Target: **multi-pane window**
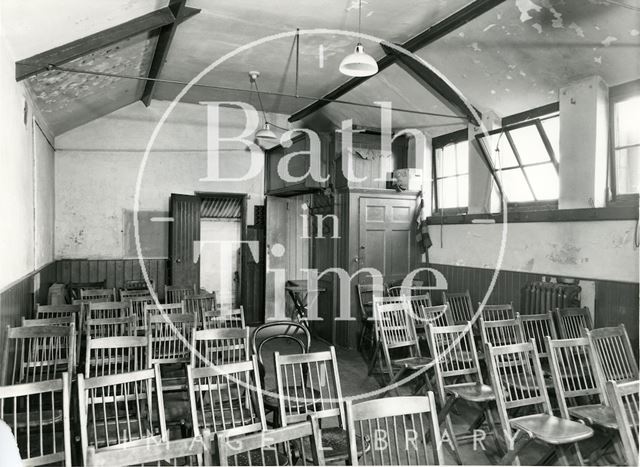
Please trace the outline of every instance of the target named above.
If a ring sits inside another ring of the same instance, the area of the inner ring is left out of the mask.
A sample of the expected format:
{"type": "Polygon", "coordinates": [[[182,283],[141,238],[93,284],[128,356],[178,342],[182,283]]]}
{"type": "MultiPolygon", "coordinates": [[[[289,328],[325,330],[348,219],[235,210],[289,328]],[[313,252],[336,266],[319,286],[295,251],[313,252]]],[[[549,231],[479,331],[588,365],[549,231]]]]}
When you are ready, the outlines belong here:
{"type": "Polygon", "coordinates": [[[442,209],[463,208],[468,206],[468,191],[469,181],[468,177],[469,157],[469,150],[468,141],[462,141],[448,144],[440,148],[436,148],[434,160],[435,164],[434,176],[436,195],[434,209],[442,209]]]}
{"type": "Polygon", "coordinates": [[[637,127],[640,120],[640,95],[620,101],[614,103],[612,111],[613,137],[613,149],[612,153],[613,159],[611,179],[611,187],[614,195],[621,195],[639,193],[640,171],[640,132],[637,127]]]}
{"type": "Polygon", "coordinates": [[[558,170],[560,157],[559,148],[559,117],[556,115],[533,120],[494,131],[487,136],[479,137],[491,159],[498,178],[501,182],[504,194],[509,202],[521,203],[552,200],[558,199],[559,193],[559,181],[558,170]]]}

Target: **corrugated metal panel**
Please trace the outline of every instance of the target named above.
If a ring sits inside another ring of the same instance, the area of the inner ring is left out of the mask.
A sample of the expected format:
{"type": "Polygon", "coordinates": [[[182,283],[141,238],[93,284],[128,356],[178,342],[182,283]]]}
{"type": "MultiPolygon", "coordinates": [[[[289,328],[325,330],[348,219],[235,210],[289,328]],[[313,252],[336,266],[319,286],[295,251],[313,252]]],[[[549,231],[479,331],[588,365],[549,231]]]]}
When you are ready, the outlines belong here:
{"type": "Polygon", "coordinates": [[[201,218],[233,219],[238,219],[241,217],[242,201],[240,198],[232,197],[225,198],[224,196],[219,198],[203,198],[201,204],[201,218]]]}

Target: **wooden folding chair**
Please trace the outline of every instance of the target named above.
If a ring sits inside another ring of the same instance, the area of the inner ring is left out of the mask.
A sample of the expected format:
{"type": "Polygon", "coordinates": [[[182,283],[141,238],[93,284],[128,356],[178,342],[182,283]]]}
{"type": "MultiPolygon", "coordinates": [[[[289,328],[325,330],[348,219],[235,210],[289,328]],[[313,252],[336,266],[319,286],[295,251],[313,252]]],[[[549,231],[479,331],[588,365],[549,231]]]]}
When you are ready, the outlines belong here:
{"type": "Polygon", "coordinates": [[[613,380],[617,383],[620,383],[637,380],[639,376],[638,366],[632,348],[625,326],[622,324],[616,327],[610,327],[591,330],[583,330],[583,334],[588,338],[595,351],[598,363],[603,375],[605,381],[613,380]]]}
{"type": "Polygon", "coordinates": [[[525,342],[519,313],[512,319],[494,320],[486,321],[480,317],[479,324],[483,348],[488,344],[495,346],[511,345],[525,342]]]}
{"type": "Polygon", "coordinates": [[[623,448],[626,465],[633,466],[639,465],[639,457],[640,419],[639,421],[640,405],[639,395],[640,385],[640,381],[636,380],[622,383],[617,383],[609,380],[606,384],[606,391],[615,415],[619,434],[623,448]]]}
{"type": "MultiPolygon", "coordinates": [[[[481,317],[485,322],[490,321],[516,319],[516,314],[511,303],[508,304],[486,305],[482,308],[481,317]]],[[[480,301],[477,306],[480,307],[480,301]]]]}
{"type": "Polygon", "coordinates": [[[164,304],[157,305],[152,303],[145,303],[144,308],[145,320],[147,316],[167,314],[186,314],[184,305],[181,301],[180,303],[176,303],[164,304]]]}
{"type": "Polygon", "coordinates": [[[587,338],[565,339],[550,339],[548,336],[545,340],[555,392],[557,399],[560,415],[566,419],[576,419],[589,425],[607,438],[607,442],[596,451],[596,456],[591,456],[592,461],[596,461],[611,444],[613,436],[618,427],[616,423],[614,411],[608,405],[605,394],[604,383],[599,375],[595,353],[587,338]]]}
{"type": "Polygon", "coordinates": [[[3,373],[2,384],[9,385],[52,380],[61,378],[64,372],[69,373],[71,380],[75,372],[75,342],[76,332],[73,323],[68,326],[43,326],[7,327],[6,331],[2,365],[3,373]]]}
{"type": "MultiPolygon", "coordinates": [[[[374,303],[374,315],[378,334],[380,338],[381,347],[386,367],[386,371],[390,377],[389,385],[393,385],[398,380],[408,371],[421,371],[430,363],[431,359],[422,356],[413,320],[410,315],[409,306],[406,300],[387,304],[375,298],[374,303]],[[392,356],[392,353],[404,352],[405,356],[392,356]]],[[[425,370],[423,376],[428,387],[430,382],[425,370]]]]}
{"type": "Polygon", "coordinates": [[[167,435],[161,377],[158,365],[153,368],[132,372],[84,379],[82,374],[78,375],[78,393],[80,424],[80,433],[83,461],[86,465],[89,446],[93,446],[98,453],[106,449],[120,449],[132,446],[141,446],[150,442],[167,442],[167,435]]]}
{"type": "Polygon", "coordinates": [[[185,297],[196,294],[195,293],[194,287],[171,286],[167,285],[165,287],[165,304],[176,303],[181,303],[185,297]]]}
{"type": "Polygon", "coordinates": [[[137,325],[138,331],[142,332],[146,330],[145,312],[145,306],[154,304],[154,301],[152,297],[148,295],[142,295],[138,296],[123,297],[122,301],[129,304],[130,314],[137,317],[137,325]]]}
{"type": "Polygon", "coordinates": [[[242,304],[239,308],[233,309],[222,308],[214,310],[207,310],[202,313],[202,325],[203,329],[234,328],[246,328],[244,310],[242,304]]]}
{"type": "Polygon", "coordinates": [[[225,431],[216,434],[216,444],[217,448],[216,465],[225,466],[261,466],[326,465],[323,451],[319,440],[320,436],[317,419],[311,415],[309,421],[284,427],[241,436],[231,436],[225,431]]]}
{"type": "Polygon", "coordinates": [[[554,311],[559,337],[563,339],[581,338],[584,329],[593,329],[593,325],[591,315],[588,307],[575,307],[571,308],[557,309],[554,311]]]}
{"type": "Polygon", "coordinates": [[[141,370],[149,368],[149,362],[147,354],[148,344],[147,337],[139,336],[122,336],[102,338],[92,338],[88,335],[87,340],[84,373],[85,378],[118,374],[141,370]]]}
{"type": "MultiPolygon", "coordinates": [[[[495,395],[492,388],[484,383],[479,363],[473,334],[468,324],[461,325],[438,327],[429,325],[427,329],[427,335],[435,362],[436,386],[436,392],[441,408],[438,416],[439,424],[446,423],[446,427],[453,445],[453,454],[458,464],[462,464],[458,443],[464,437],[455,433],[450,415],[451,411],[457,402],[461,400],[479,406],[498,444],[494,420],[491,410],[495,402],[495,395]]],[[[473,432],[473,424],[467,434],[473,432]]]]}
{"type": "Polygon", "coordinates": [[[453,324],[463,324],[473,320],[475,313],[469,291],[452,293],[443,292],[443,302],[448,305],[453,324]]]}
{"type": "Polygon", "coordinates": [[[560,464],[569,465],[567,457],[567,447],[574,449],[580,464],[582,464],[582,457],[577,443],[593,436],[593,430],[581,423],[554,416],[550,403],[536,347],[533,342],[496,347],[488,343],[486,360],[491,376],[492,386],[494,390],[503,437],[508,451],[501,460],[501,464],[519,463],[519,452],[530,442],[535,440],[544,443],[557,450],[559,454],[560,464]],[[512,409],[528,407],[530,415],[515,416],[512,409]]]}
{"type": "Polygon", "coordinates": [[[80,313],[81,305],[37,305],[35,319],[43,319],[56,318],[75,315],[76,316],[80,313]]]}
{"type": "Polygon", "coordinates": [[[68,467],[72,466],[71,451],[70,406],[69,390],[70,382],[68,373],[63,372],[58,379],[5,386],[0,386],[0,417],[10,428],[16,440],[23,464],[31,466],[53,464],[63,464],[68,467]]]}
{"type": "Polygon", "coordinates": [[[216,310],[216,297],[215,293],[203,293],[201,294],[195,294],[183,297],[183,301],[185,312],[196,314],[197,320],[197,326],[204,328],[204,322],[203,313],[206,311],[216,310]]]}
{"type": "Polygon", "coordinates": [[[81,290],[86,289],[106,289],[106,280],[102,281],[90,282],[81,282],[77,283],[71,282],[67,284],[67,289],[69,292],[69,296],[71,300],[80,300],[81,296],[81,290]]]}
{"type": "MultiPolygon", "coordinates": [[[[371,284],[357,284],[356,287],[358,297],[360,312],[361,330],[358,348],[359,352],[363,350],[363,346],[367,341],[375,354],[377,345],[377,337],[375,331],[375,326],[373,318],[373,299],[376,297],[382,297],[384,293],[384,288],[382,285],[378,286],[371,284]]],[[[371,355],[369,359],[374,359],[371,355]]]]}
{"type": "Polygon", "coordinates": [[[137,331],[137,320],[135,316],[125,316],[123,317],[88,319],[85,323],[85,333],[87,338],[106,338],[124,336],[134,336],[137,331]]]}
{"type": "Polygon", "coordinates": [[[203,429],[209,429],[213,434],[224,430],[230,436],[259,432],[266,428],[265,415],[261,395],[261,388],[256,357],[254,356],[251,360],[212,367],[193,368],[188,364],[187,371],[193,431],[195,435],[199,435],[203,429]]]}
{"type": "Polygon", "coordinates": [[[89,447],[87,457],[87,467],[96,467],[126,466],[149,465],[193,465],[204,466],[213,465],[210,456],[210,448],[211,442],[208,430],[203,436],[160,442],[149,442],[145,445],[128,447],[123,449],[112,449],[96,452],[95,447],[89,447]]]}
{"type": "Polygon", "coordinates": [[[64,316],[53,318],[30,319],[22,318],[21,325],[24,326],[68,326],[72,325],[76,326],[76,315],[71,315],[69,316],[64,316]]]}
{"type": "Polygon", "coordinates": [[[554,340],[558,338],[554,321],[553,316],[551,312],[540,314],[520,315],[520,320],[524,337],[524,341],[527,342],[534,339],[541,362],[542,368],[546,375],[549,373],[549,366],[547,349],[545,345],[545,339],[547,336],[554,340]]]}
{"type": "MultiPolygon", "coordinates": [[[[134,279],[132,280],[125,280],[123,286],[123,290],[130,291],[143,290],[150,291],[147,282],[143,279],[134,279]]],[[[150,279],[150,283],[153,290],[155,290],[155,284],[153,279],[150,279]]]]}
{"type": "Polygon", "coordinates": [[[110,302],[115,301],[116,297],[116,288],[104,288],[102,289],[80,289],[80,299],[84,301],[99,302],[110,302]]]}
{"type": "Polygon", "coordinates": [[[441,447],[442,442],[437,418],[435,401],[433,393],[429,391],[426,396],[416,397],[395,397],[372,400],[354,404],[349,399],[346,403],[346,415],[350,454],[349,464],[354,466],[361,465],[439,465],[443,463],[441,447]],[[371,441],[371,447],[359,457],[357,441],[358,437],[371,441]]]}
{"type": "Polygon", "coordinates": [[[152,297],[148,289],[136,289],[134,290],[120,289],[119,293],[120,301],[124,302],[128,301],[132,298],[140,298],[138,297],[150,298],[152,297]]]}
{"type": "MultiPolygon", "coordinates": [[[[309,414],[315,414],[319,420],[329,419],[335,421],[338,425],[321,430],[322,445],[326,448],[326,462],[346,461],[349,456],[343,401],[335,351],[332,345],[328,351],[302,354],[281,355],[276,351],[274,356],[279,399],[279,425],[284,426],[301,422],[305,420],[309,414]]],[[[360,439],[360,451],[362,451],[362,444],[360,439]]]]}
{"type": "Polygon", "coordinates": [[[88,304],[89,311],[86,319],[121,318],[130,316],[132,315],[129,303],[127,302],[121,302],[112,301],[108,302],[92,302],[88,304]]]}
{"type": "Polygon", "coordinates": [[[238,328],[220,328],[214,329],[197,330],[193,333],[191,347],[191,358],[190,363],[192,367],[196,368],[206,366],[218,365],[246,361],[250,359],[249,342],[249,336],[250,332],[249,328],[240,329],[238,328]]]}

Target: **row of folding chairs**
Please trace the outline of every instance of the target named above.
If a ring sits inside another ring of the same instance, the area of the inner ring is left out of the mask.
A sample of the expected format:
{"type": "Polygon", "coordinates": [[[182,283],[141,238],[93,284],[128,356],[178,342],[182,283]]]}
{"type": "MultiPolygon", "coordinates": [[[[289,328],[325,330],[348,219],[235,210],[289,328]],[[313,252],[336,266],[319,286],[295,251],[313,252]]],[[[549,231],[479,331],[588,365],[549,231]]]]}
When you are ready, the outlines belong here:
{"type": "MultiPolygon", "coordinates": [[[[132,297],[147,296],[153,296],[145,281],[128,281],[123,288],[118,289],[114,288],[105,288],[104,282],[81,284],[72,284],[70,287],[72,300],[105,301],[125,301],[132,297]]],[[[185,298],[203,294],[197,293],[195,285],[190,287],[165,285],[164,290],[164,303],[181,303],[185,298]]],[[[152,288],[155,294],[154,282],[151,281],[152,288]]]]}

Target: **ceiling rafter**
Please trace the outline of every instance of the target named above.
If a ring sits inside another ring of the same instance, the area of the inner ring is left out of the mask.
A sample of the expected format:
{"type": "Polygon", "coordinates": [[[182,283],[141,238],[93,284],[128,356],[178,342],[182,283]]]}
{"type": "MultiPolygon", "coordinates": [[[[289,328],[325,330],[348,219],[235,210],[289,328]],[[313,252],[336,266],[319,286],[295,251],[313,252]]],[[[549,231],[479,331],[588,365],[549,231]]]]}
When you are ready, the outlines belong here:
{"type": "MultiPolygon", "coordinates": [[[[503,3],[506,0],[474,0],[459,10],[400,45],[405,51],[415,52],[449,34],[465,24],[471,21],[503,3]]],[[[339,98],[364,82],[372,76],[366,77],[356,77],[352,78],[324,96],[324,98],[310,104],[294,114],[288,119],[291,123],[302,119],[322,108],[330,101],[339,98]]],[[[397,62],[398,57],[394,54],[387,54],[377,61],[379,72],[397,62]]]]}
{"type": "Polygon", "coordinates": [[[174,15],[171,8],[166,7],[133,19],[121,24],[33,56],[16,62],[16,81],[20,81],[45,71],[52,65],[58,66],[110,45],[117,43],[142,33],[152,31],[170,25],[178,24],[201,11],[197,9],[185,7],[180,10],[179,16],[174,15]]]}

